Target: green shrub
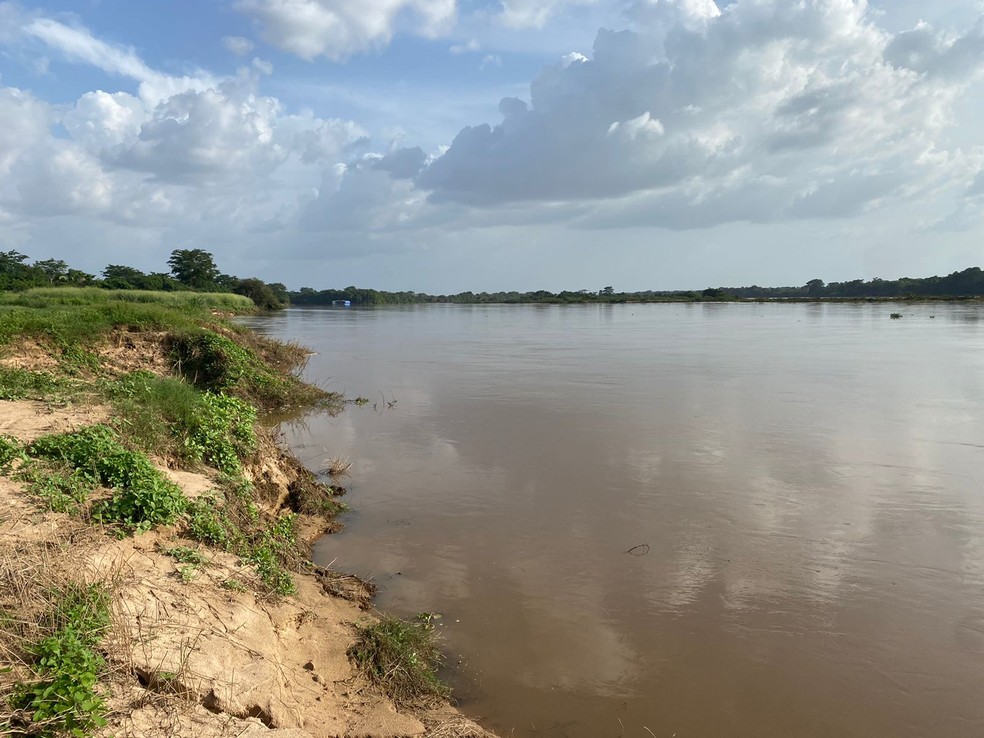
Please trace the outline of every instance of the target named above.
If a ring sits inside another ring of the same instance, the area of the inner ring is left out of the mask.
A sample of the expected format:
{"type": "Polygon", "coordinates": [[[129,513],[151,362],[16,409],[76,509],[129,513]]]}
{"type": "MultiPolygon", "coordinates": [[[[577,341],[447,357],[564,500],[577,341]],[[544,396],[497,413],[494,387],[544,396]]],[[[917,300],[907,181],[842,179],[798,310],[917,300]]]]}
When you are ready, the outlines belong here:
{"type": "Polygon", "coordinates": [[[95,649],[109,623],[109,595],[98,585],[74,585],[61,591],[52,593],[52,601],[58,603],[46,616],[45,629],[49,634],[29,648],[36,680],[16,685],[12,699],[12,706],[29,714],[31,726],[24,732],[46,738],[64,734],[81,737],[106,724],[104,703],[95,689],[104,661],[95,649]]]}
{"type": "Polygon", "coordinates": [[[122,446],[113,430],[103,425],[93,425],[75,432],[42,437],[33,442],[27,451],[33,456],[64,462],[86,478],[100,484],[115,488],[114,496],[96,506],[93,512],[96,519],[121,525],[130,530],[146,530],[157,525],[174,522],[184,510],[186,501],[180,488],[158,471],[144,454],[129,450],[122,446]]]}
{"type": "Polygon", "coordinates": [[[422,615],[410,621],[388,616],[368,626],[359,629],[357,642],[348,650],[348,655],[370,680],[379,686],[398,704],[412,704],[447,698],[450,690],[439,679],[436,672],[442,661],[430,615],[422,615]]]}
{"type": "Polygon", "coordinates": [[[22,445],[14,438],[0,434],[0,473],[7,473],[11,468],[16,459],[26,459],[22,445]]]}
{"type": "Polygon", "coordinates": [[[95,485],[91,477],[67,466],[40,462],[33,462],[17,475],[18,480],[27,483],[27,491],[45,502],[50,509],[56,512],[78,512],[88,498],[95,485]]]}

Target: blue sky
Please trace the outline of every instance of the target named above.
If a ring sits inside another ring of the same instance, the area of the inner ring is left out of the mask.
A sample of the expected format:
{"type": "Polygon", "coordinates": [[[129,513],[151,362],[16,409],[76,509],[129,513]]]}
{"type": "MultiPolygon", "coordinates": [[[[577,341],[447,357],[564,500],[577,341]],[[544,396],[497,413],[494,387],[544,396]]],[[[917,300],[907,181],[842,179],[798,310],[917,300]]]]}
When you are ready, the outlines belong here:
{"type": "Polygon", "coordinates": [[[0,249],[63,259],[95,273],[111,262],[161,271],[172,248],[205,247],[227,272],[312,287],[357,285],[436,292],[509,289],[671,289],[737,284],[801,284],[814,276],[829,280],[943,273],[984,262],[984,23],[979,1],[724,0],[488,0],[201,0],[77,1],[0,3],[0,249]]]}

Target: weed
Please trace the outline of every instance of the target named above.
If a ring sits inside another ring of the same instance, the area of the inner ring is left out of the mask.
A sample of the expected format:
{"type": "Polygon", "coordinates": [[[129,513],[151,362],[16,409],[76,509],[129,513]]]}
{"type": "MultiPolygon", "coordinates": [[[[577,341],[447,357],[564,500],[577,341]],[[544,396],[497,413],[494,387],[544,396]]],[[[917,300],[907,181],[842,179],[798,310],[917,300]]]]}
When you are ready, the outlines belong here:
{"type": "Polygon", "coordinates": [[[198,567],[193,565],[186,565],[177,567],[177,573],[182,583],[189,584],[197,579],[200,573],[198,567]]]}
{"type": "Polygon", "coordinates": [[[164,548],[160,552],[174,559],[179,563],[200,566],[206,565],[208,561],[204,555],[199,551],[193,548],[186,546],[172,546],[174,547],[164,548]]]}
{"type": "Polygon", "coordinates": [[[370,404],[370,399],[362,396],[354,398],[353,403],[357,406],[364,406],[370,404]]]}
{"type": "MultiPolygon", "coordinates": [[[[241,343],[212,331],[200,330],[175,337],[173,349],[176,362],[183,375],[195,386],[212,392],[229,394],[249,401],[268,411],[283,410],[330,401],[337,398],[316,387],[303,383],[296,377],[265,361],[258,349],[245,345],[246,339],[240,335],[241,343]]],[[[250,343],[258,344],[255,338],[250,343]]]]}
{"type": "Polygon", "coordinates": [[[171,523],[183,512],[186,501],[180,488],[168,480],[155,468],[144,454],[126,449],[118,440],[114,431],[103,425],[95,425],[70,433],[47,436],[38,439],[28,447],[29,455],[65,462],[86,479],[115,488],[114,496],[95,507],[94,517],[105,522],[119,524],[128,529],[138,531],[148,530],[156,525],[171,523]]]}
{"type": "Polygon", "coordinates": [[[220,586],[225,589],[231,591],[243,593],[248,591],[246,586],[240,581],[232,577],[221,582],[220,586]]]}
{"type": "Polygon", "coordinates": [[[63,395],[71,386],[67,380],[56,377],[48,372],[34,371],[16,368],[0,367],[0,400],[39,399],[49,401],[63,395]]]}
{"type": "Polygon", "coordinates": [[[18,460],[24,460],[26,457],[22,446],[16,439],[5,435],[0,435],[0,473],[8,473],[12,467],[14,462],[18,460]]]}
{"type": "Polygon", "coordinates": [[[408,621],[389,616],[368,626],[359,629],[357,642],[348,650],[348,655],[370,680],[382,688],[396,704],[416,704],[447,698],[450,689],[438,679],[436,669],[443,663],[430,615],[424,615],[408,621]]]}
{"type": "Polygon", "coordinates": [[[57,512],[79,512],[96,485],[91,477],[65,464],[36,462],[31,463],[18,473],[17,479],[26,483],[28,492],[43,501],[50,510],[57,512]]]}
{"type": "Polygon", "coordinates": [[[353,464],[346,457],[336,456],[326,459],[324,466],[324,472],[331,476],[341,476],[349,473],[353,464]]]}
{"type": "Polygon", "coordinates": [[[890,318],[893,319],[902,319],[903,317],[904,316],[900,313],[894,312],[890,314],[890,318]]]}
{"type": "Polygon", "coordinates": [[[109,623],[109,595],[101,586],[74,584],[52,594],[51,601],[57,603],[43,617],[43,626],[47,635],[28,648],[36,680],[16,685],[11,702],[16,709],[25,711],[33,725],[24,732],[47,737],[66,733],[73,736],[83,736],[95,729],[106,725],[104,704],[95,687],[104,662],[95,649],[109,623]]]}
{"type": "Polygon", "coordinates": [[[234,397],[206,392],[200,396],[200,403],[189,420],[188,434],[185,441],[185,447],[191,458],[204,461],[223,473],[234,474],[240,471],[240,460],[256,449],[256,439],[253,427],[256,420],[256,411],[252,406],[234,397]]]}

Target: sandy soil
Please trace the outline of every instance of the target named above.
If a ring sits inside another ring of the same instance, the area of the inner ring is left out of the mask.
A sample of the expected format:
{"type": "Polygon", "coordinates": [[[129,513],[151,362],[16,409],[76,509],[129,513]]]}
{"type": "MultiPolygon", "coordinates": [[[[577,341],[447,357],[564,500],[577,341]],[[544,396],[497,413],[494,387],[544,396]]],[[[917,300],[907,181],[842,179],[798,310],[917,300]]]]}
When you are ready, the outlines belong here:
{"type": "MultiPolygon", "coordinates": [[[[70,566],[82,580],[111,582],[114,593],[114,624],[104,644],[112,672],[107,703],[111,708],[110,726],[101,734],[142,738],[152,736],[239,736],[389,738],[419,736],[439,738],[492,738],[489,734],[448,707],[419,711],[399,710],[353,669],[345,653],[355,636],[354,624],[373,616],[348,599],[330,594],[340,589],[324,575],[297,575],[298,595],[280,600],[262,599],[251,591],[233,591],[222,586],[230,579],[248,583],[254,575],[232,555],[201,549],[210,561],[191,578],[181,576],[178,563],[159,551],[164,546],[197,544],[176,539],[174,530],[161,529],[122,541],[69,516],[41,510],[16,481],[0,475],[0,547],[29,559],[33,550],[52,557],[50,566],[70,566]]],[[[0,432],[28,442],[44,433],[68,430],[106,419],[106,409],[95,407],[48,408],[37,402],[0,402],[0,432]]],[[[257,480],[269,485],[270,503],[282,502],[291,470],[283,468],[283,453],[271,450],[257,480]]],[[[207,475],[163,470],[191,496],[201,495],[212,485],[207,475]]]]}

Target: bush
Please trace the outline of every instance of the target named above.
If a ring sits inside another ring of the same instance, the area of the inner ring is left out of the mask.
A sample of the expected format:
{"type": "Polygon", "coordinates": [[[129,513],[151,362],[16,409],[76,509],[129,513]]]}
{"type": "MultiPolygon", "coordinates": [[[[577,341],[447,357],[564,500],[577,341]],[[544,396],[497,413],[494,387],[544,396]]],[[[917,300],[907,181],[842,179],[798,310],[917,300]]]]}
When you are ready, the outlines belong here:
{"type": "Polygon", "coordinates": [[[359,630],[357,642],[347,651],[354,663],[397,704],[412,704],[447,698],[450,689],[438,679],[436,671],[442,661],[430,615],[423,614],[410,622],[389,616],[359,630]]]}
{"type": "Polygon", "coordinates": [[[161,474],[144,454],[126,449],[119,442],[114,431],[103,425],[94,425],[75,432],[38,438],[28,449],[30,455],[64,462],[91,481],[115,488],[115,494],[94,509],[94,518],[107,522],[119,524],[131,530],[146,530],[157,525],[174,522],[184,510],[186,501],[180,488],[161,474]]]}

